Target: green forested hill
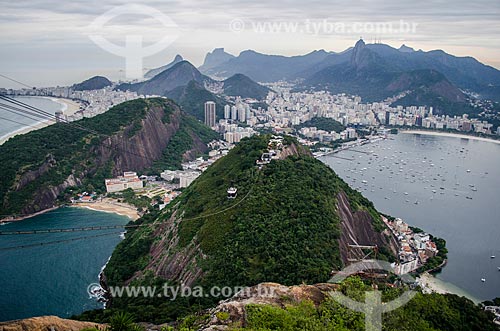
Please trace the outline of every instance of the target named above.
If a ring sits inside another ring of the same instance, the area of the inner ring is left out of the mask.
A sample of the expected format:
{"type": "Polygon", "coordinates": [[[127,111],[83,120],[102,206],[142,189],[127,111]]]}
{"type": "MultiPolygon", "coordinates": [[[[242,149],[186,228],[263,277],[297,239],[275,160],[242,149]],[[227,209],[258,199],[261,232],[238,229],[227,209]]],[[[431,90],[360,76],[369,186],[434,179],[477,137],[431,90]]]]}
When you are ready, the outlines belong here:
{"type": "Polygon", "coordinates": [[[177,105],[170,100],[158,99],[139,99],[119,104],[103,114],[75,122],[71,126],[61,123],[57,123],[42,129],[13,137],[0,146],[0,170],[2,177],[0,184],[0,214],[29,214],[52,206],[58,197],[63,196],[66,191],[77,185],[103,191],[104,179],[128,170],[139,171],[151,167],[154,161],[156,167],[178,165],[185,151],[198,147],[193,145],[192,137],[198,135],[201,141],[207,142],[217,137],[216,133],[181,111],[177,105]],[[73,125],[80,125],[88,131],[82,130],[73,125]],[[177,143],[171,146],[171,140],[177,143]]]}
{"type": "MultiPolygon", "coordinates": [[[[311,156],[308,150],[298,144],[293,138],[285,137],[285,146],[282,157],[258,169],[254,163],[268,147],[269,135],[244,139],[226,156],[212,165],[166,209],[156,214],[149,214],[136,222],[142,226],[130,230],[114,252],[104,272],[107,285],[155,286],[159,289],[166,285],[202,286],[205,292],[214,286],[227,287],[257,285],[278,288],[280,292],[267,296],[257,291],[249,291],[227,300],[216,303],[226,297],[183,297],[175,299],[162,297],[114,297],[106,310],[87,312],[77,318],[105,322],[118,312],[129,312],[136,320],[160,324],[174,321],[170,330],[212,330],[222,328],[229,330],[358,330],[364,330],[364,315],[345,308],[328,296],[327,292],[333,289],[363,303],[365,291],[373,290],[372,281],[363,281],[356,277],[347,278],[339,285],[328,284],[304,285],[329,281],[331,270],[342,268],[341,239],[344,231],[345,211],[340,212],[339,199],[344,194],[352,212],[348,217],[360,221],[362,214],[370,219],[370,224],[352,223],[363,231],[371,232],[374,237],[384,228],[373,205],[359,193],[351,189],[329,168],[311,156]],[[227,199],[226,190],[231,184],[238,188],[237,199],[227,199]],[[276,282],[286,285],[293,285],[294,290],[285,290],[286,286],[265,282],[276,282]]],[[[451,330],[494,330],[492,316],[468,300],[454,295],[418,294],[404,307],[383,315],[384,330],[451,330]]],[[[383,280],[375,281],[385,303],[401,295],[401,289],[394,288],[383,280]]],[[[378,257],[391,259],[390,248],[382,245],[378,248],[387,255],[378,257]]]]}
{"type": "MultiPolygon", "coordinates": [[[[329,279],[331,270],[342,268],[340,241],[342,220],[337,210],[339,194],[345,194],[355,219],[364,215],[369,221],[364,230],[381,243],[381,258],[391,259],[390,247],[382,247],[386,239],[380,232],[383,228],[379,215],[371,203],[347,185],[328,167],[311,156],[307,150],[289,137],[284,153],[287,157],[273,161],[258,171],[255,162],[267,148],[268,135],[243,140],[226,156],[212,165],[165,210],[158,217],[141,221],[149,225],[129,232],[125,240],[118,245],[105,271],[107,283],[114,286],[126,283],[141,284],[158,284],[164,281],[175,283],[228,286],[246,286],[268,281],[292,284],[324,282],[329,279]],[[238,188],[238,198],[228,200],[226,190],[231,184],[238,188]]],[[[172,305],[167,302],[127,299],[113,299],[112,306],[116,308],[132,307],[145,314],[143,306],[149,306],[147,314],[172,318],[172,305]]],[[[178,303],[176,307],[190,307],[190,303],[183,302],[188,306],[178,303]]]]}

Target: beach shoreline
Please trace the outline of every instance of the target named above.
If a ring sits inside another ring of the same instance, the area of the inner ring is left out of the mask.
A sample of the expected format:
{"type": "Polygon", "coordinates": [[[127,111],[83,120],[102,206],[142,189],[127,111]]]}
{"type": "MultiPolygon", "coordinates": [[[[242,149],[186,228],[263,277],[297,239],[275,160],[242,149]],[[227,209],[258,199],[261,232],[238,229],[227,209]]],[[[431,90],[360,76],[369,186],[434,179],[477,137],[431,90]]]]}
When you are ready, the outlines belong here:
{"type": "Polygon", "coordinates": [[[482,301],[474,297],[470,294],[466,292],[462,289],[450,283],[445,282],[425,271],[416,278],[418,285],[422,288],[422,292],[425,294],[433,293],[444,294],[452,294],[460,296],[463,296],[477,304],[482,301]]]}
{"type": "MultiPolygon", "coordinates": [[[[55,120],[45,120],[23,127],[11,132],[4,135],[0,137],[0,145],[1,145],[11,138],[17,135],[24,134],[28,133],[32,131],[41,129],[55,123],[55,120]]],[[[77,102],[70,99],[59,98],[40,96],[36,96],[42,98],[46,98],[61,105],[60,111],[62,111],[64,115],[69,116],[74,115],[80,108],[80,104],[77,102]]]]}
{"type": "Polygon", "coordinates": [[[104,199],[100,201],[80,203],[74,203],[68,206],[75,208],[84,208],[96,211],[106,212],[128,217],[129,219],[133,221],[137,220],[140,216],[135,207],[124,203],[119,203],[114,200],[110,199],[104,199]]]}
{"type": "Polygon", "coordinates": [[[134,221],[141,217],[140,216],[135,207],[124,203],[120,203],[108,198],[106,198],[100,201],[84,203],[75,203],[67,205],[56,206],[42,210],[38,212],[29,215],[25,215],[20,217],[11,217],[0,219],[0,223],[6,223],[17,222],[37,216],[48,212],[53,211],[62,207],[85,208],[91,210],[103,212],[112,213],[122,216],[125,216],[134,221]]]}
{"type": "Polygon", "coordinates": [[[469,135],[462,134],[458,133],[444,132],[433,131],[419,130],[399,130],[400,133],[409,134],[416,134],[434,136],[450,137],[455,138],[467,139],[480,141],[496,143],[496,144],[500,144],[500,140],[498,140],[490,138],[480,137],[469,135]]]}

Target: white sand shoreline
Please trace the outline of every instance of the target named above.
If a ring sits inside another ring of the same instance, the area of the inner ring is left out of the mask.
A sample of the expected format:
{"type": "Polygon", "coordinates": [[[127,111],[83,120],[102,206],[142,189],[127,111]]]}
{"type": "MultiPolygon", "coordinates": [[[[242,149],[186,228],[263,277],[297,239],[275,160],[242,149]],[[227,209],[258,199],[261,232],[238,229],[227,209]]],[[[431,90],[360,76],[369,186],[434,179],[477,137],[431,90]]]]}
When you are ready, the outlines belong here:
{"type": "Polygon", "coordinates": [[[106,199],[102,201],[83,203],[75,203],[68,206],[78,208],[84,208],[96,211],[111,213],[127,217],[133,221],[137,220],[140,216],[137,211],[137,209],[133,206],[122,203],[119,203],[106,199]]]}
{"type": "Polygon", "coordinates": [[[480,137],[469,135],[462,134],[458,133],[444,132],[431,131],[419,130],[399,130],[400,133],[409,134],[417,134],[433,136],[437,136],[448,137],[466,139],[481,141],[494,143],[499,144],[500,144],[500,140],[491,139],[491,138],[480,137]]]}
{"type": "MultiPolygon", "coordinates": [[[[21,134],[25,134],[32,131],[36,130],[41,129],[55,123],[53,120],[45,120],[23,127],[11,132],[4,135],[0,137],[0,145],[4,143],[11,138],[17,135],[21,134]]],[[[70,116],[75,114],[79,110],[80,106],[78,102],[68,99],[50,97],[40,96],[35,97],[46,98],[61,105],[60,111],[62,111],[64,115],[70,116]]]]}
{"type": "Polygon", "coordinates": [[[475,303],[480,303],[481,301],[473,296],[462,289],[450,283],[445,282],[427,272],[425,272],[417,277],[417,282],[422,289],[423,293],[454,294],[459,296],[463,296],[469,299],[475,303]]]}

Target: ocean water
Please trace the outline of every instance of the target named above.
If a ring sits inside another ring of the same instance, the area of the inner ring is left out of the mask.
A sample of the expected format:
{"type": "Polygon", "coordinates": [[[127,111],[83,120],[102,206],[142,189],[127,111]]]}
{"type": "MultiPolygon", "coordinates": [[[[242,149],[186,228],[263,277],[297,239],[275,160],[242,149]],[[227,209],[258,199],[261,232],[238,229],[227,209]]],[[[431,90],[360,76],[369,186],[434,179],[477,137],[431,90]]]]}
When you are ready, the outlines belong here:
{"type": "MultiPolygon", "coordinates": [[[[98,275],[120,240],[119,233],[120,229],[107,230],[23,235],[0,235],[0,321],[10,320],[43,315],[54,315],[66,317],[91,309],[102,308],[102,304],[88,297],[87,290],[89,284],[98,282],[98,275]],[[76,240],[54,244],[5,250],[12,247],[72,239],[76,240]],[[107,234],[103,236],[81,239],[77,238],[107,234]]],[[[0,226],[0,231],[66,228],[107,225],[125,225],[129,219],[123,216],[80,208],[67,207],[55,210],[29,219],[0,226]]]]}
{"type": "Polygon", "coordinates": [[[402,218],[408,223],[446,240],[449,252],[448,264],[438,276],[438,279],[472,298],[483,301],[500,296],[500,203],[500,144],[453,137],[443,137],[413,134],[390,135],[391,139],[366,145],[320,159],[327,164],[340,176],[354,188],[358,188],[375,206],[381,212],[402,218]]]}
{"type": "MultiPolygon", "coordinates": [[[[4,109],[0,109],[0,117],[2,117],[0,120],[0,139],[5,136],[11,133],[30,125],[33,125],[43,120],[36,117],[30,116],[36,119],[31,119],[24,116],[20,114],[15,114],[4,109]],[[15,122],[8,121],[3,118],[6,118],[15,122]]],[[[20,96],[16,96],[15,99],[32,106],[43,110],[47,112],[52,114],[63,109],[64,105],[53,100],[49,98],[42,97],[20,96]]],[[[10,105],[12,104],[2,101],[2,102],[10,105]]]]}

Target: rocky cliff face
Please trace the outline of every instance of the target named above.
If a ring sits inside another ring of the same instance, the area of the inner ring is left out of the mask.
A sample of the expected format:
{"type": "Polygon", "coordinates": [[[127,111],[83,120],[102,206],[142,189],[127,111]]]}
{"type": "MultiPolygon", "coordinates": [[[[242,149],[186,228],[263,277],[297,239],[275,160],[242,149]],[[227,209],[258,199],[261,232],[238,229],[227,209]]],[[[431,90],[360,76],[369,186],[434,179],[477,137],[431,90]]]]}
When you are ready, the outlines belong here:
{"type": "MultiPolygon", "coordinates": [[[[362,259],[368,253],[358,248],[354,249],[349,247],[349,245],[366,245],[371,246],[386,247],[391,250],[395,256],[397,253],[397,243],[392,235],[385,231],[381,233],[375,230],[372,221],[372,217],[367,211],[363,210],[353,211],[350,204],[349,200],[344,192],[340,192],[337,196],[337,205],[338,211],[341,221],[341,236],[339,240],[339,246],[342,259],[344,265],[349,265],[348,257],[356,259],[362,259]]],[[[375,258],[374,253],[372,252],[370,258],[375,258]]]]}
{"type": "MultiPolygon", "coordinates": [[[[162,153],[169,143],[171,138],[179,129],[181,122],[181,110],[176,106],[174,112],[169,115],[169,123],[163,123],[162,119],[165,114],[162,108],[154,108],[149,111],[141,122],[141,129],[130,136],[133,129],[132,125],[126,128],[123,131],[104,140],[96,150],[96,154],[100,155],[99,160],[100,165],[106,164],[109,160],[113,160],[113,175],[119,175],[130,169],[134,169],[138,171],[150,167],[155,160],[159,159],[162,153]]],[[[196,146],[196,151],[203,151],[203,147],[196,146]]]]}
{"type": "MultiPolygon", "coordinates": [[[[18,209],[20,215],[28,215],[54,206],[59,198],[68,188],[82,185],[85,181],[99,173],[106,176],[119,176],[125,171],[140,171],[150,168],[154,162],[162,158],[173,137],[182,130],[188,133],[191,141],[182,143],[189,148],[177,151],[181,160],[190,160],[207,151],[206,141],[196,134],[200,124],[186,114],[172,101],[164,99],[146,99],[122,104],[125,111],[130,114],[131,109],[126,107],[135,107],[138,115],[131,117],[110,134],[93,137],[85,131],[74,138],[81,143],[78,146],[72,145],[65,151],[64,142],[47,153],[44,141],[33,149],[39,149],[41,160],[37,163],[35,158],[25,160],[27,170],[23,171],[22,163],[14,157],[8,161],[13,163],[10,169],[16,169],[16,173],[12,177],[10,186],[2,194],[4,208],[18,209]],[[21,201],[17,196],[24,196],[21,207],[18,202],[12,207],[15,201],[21,201]],[[144,106],[144,111],[137,111],[144,106]]],[[[97,122],[99,127],[107,124],[102,121],[115,120],[121,114],[110,114],[115,111],[111,109],[106,113],[87,120],[87,122],[97,122]],[[103,115],[108,117],[102,120],[103,115]]],[[[46,134],[48,141],[62,139],[51,133],[46,134]]],[[[50,127],[30,134],[44,135],[44,130],[55,129],[50,127]]],[[[97,185],[104,185],[100,179],[97,185]]],[[[65,131],[58,134],[64,135],[65,131]]],[[[11,147],[7,145],[1,148],[11,147]]]]}

